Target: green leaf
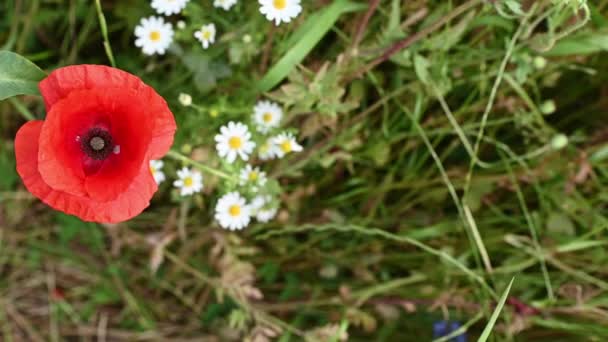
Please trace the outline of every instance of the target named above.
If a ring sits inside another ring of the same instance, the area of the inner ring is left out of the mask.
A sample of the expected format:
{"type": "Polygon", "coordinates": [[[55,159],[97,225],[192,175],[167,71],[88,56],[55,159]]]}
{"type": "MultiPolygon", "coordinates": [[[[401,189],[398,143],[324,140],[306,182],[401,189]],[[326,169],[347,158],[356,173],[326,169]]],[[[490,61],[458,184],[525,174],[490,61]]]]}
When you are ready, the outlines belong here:
{"type": "Polygon", "coordinates": [[[603,30],[601,31],[585,33],[569,36],[557,42],[552,49],[545,53],[545,55],[550,56],[588,55],[604,51],[608,51],[608,30],[603,30]]]}
{"type": "Polygon", "coordinates": [[[285,78],[310,52],[332,27],[341,15],[348,12],[358,11],[367,7],[367,5],[354,3],[347,0],[338,0],[317,15],[311,16],[294,35],[300,38],[294,45],[267,73],[258,84],[258,89],[263,92],[269,91],[285,78]],[[302,30],[306,27],[306,31],[302,30]]]}
{"type": "Polygon", "coordinates": [[[547,219],[546,226],[547,231],[553,235],[561,235],[572,236],[576,235],[576,229],[571,219],[566,215],[562,213],[556,212],[552,212],[547,219]]]}
{"type": "Polygon", "coordinates": [[[428,70],[431,64],[426,58],[420,55],[416,54],[414,57],[414,69],[416,74],[419,79],[423,84],[427,85],[431,84],[431,78],[428,70]]]}
{"type": "Polygon", "coordinates": [[[22,56],[8,51],[0,51],[0,101],[18,95],[39,95],[38,82],[46,77],[46,74],[37,66],[22,56]]]}
{"type": "Polygon", "coordinates": [[[500,300],[493,313],[488,323],[484,329],[477,342],[484,342],[488,339],[497,320],[505,304],[512,286],[515,278],[512,278],[508,286],[501,296],[500,300]]]}

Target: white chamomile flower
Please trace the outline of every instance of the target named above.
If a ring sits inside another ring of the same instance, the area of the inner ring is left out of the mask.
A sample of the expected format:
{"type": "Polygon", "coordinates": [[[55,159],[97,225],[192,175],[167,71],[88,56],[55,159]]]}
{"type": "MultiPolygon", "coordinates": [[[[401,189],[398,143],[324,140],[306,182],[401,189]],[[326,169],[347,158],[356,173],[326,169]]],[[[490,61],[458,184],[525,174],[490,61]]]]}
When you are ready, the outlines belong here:
{"type": "Polygon", "coordinates": [[[277,26],[282,22],[288,23],[294,18],[298,16],[302,10],[302,6],[300,4],[300,0],[258,0],[260,5],[260,12],[270,21],[274,21],[277,26]]]}
{"type": "Polygon", "coordinates": [[[245,184],[249,183],[262,186],[265,184],[267,180],[265,172],[260,171],[259,167],[254,168],[250,165],[248,165],[240,171],[240,181],[241,185],[245,185],[245,184]]]}
{"type": "Polygon", "coordinates": [[[171,23],[165,23],[164,18],[151,16],[153,17],[142,18],[139,24],[135,29],[135,34],[137,38],[135,42],[136,46],[142,49],[143,53],[147,55],[151,55],[158,54],[163,55],[169,46],[173,41],[174,32],[171,23]]]}
{"type": "Polygon", "coordinates": [[[164,162],[160,160],[150,160],[150,171],[156,183],[159,184],[166,180],[166,177],[162,169],[164,165],[164,162]]]}
{"type": "Polygon", "coordinates": [[[189,0],[152,0],[151,6],[154,8],[157,13],[167,15],[167,16],[180,13],[186,6],[189,0]]]}
{"type": "Polygon", "coordinates": [[[185,167],[177,172],[178,180],[175,180],[173,184],[176,187],[180,189],[180,196],[186,196],[191,195],[200,192],[203,188],[203,178],[202,174],[198,171],[189,169],[185,167]]]}
{"type": "Polygon", "coordinates": [[[236,4],[238,0],[215,0],[213,4],[215,8],[216,7],[220,7],[224,9],[225,10],[230,10],[230,8],[236,4]]]}
{"type": "Polygon", "coordinates": [[[271,140],[274,147],[273,150],[277,157],[281,158],[288,154],[292,152],[299,152],[303,150],[302,146],[297,143],[293,134],[289,133],[282,133],[275,137],[271,140]]]}
{"type": "Polygon", "coordinates": [[[221,227],[231,230],[240,230],[246,227],[250,221],[251,208],[246,204],[246,200],[237,192],[230,192],[219,199],[215,209],[215,219],[217,220],[221,227]]]}
{"type": "Polygon", "coordinates": [[[225,158],[229,163],[233,163],[236,160],[237,156],[246,161],[248,160],[250,155],[255,147],[255,143],[251,141],[251,134],[249,131],[247,126],[241,123],[229,122],[227,125],[220,128],[220,134],[215,136],[216,148],[220,157],[225,158]]]}
{"type": "Polygon", "coordinates": [[[259,195],[254,198],[251,205],[252,209],[257,221],[264,223],[266,223],[273,219],[276,216],[278,209],[276,206],[272,205],[272,197],[267,195],[268,196],[263,196],[259,195]]]}
{"type": "Polygon", "coordinates": [[[268,160],[276,158],[275,149],[271,137],[264,142],[264,143],[259,146],[258,153],[260,159],[265,161],[268,160]]]}
{"type": "Polygon", "coordinates": [[[283,115],[283,111],[278,104],[268,101],[259,101],[254,108],[254,121],[257,126],[257,130],[261,133],[267,133],[271,129],[279,126],[281,120],[283,115]]]}
{"type": "Polygon", "coordinates": [[[216,30],[216,26],[212,23],[205,25],[202,26],[200,30],[199,30],[194,33],[194,37],[201,42],[203,48],[206,49],[212,44],[215,42],[216,30]]]}

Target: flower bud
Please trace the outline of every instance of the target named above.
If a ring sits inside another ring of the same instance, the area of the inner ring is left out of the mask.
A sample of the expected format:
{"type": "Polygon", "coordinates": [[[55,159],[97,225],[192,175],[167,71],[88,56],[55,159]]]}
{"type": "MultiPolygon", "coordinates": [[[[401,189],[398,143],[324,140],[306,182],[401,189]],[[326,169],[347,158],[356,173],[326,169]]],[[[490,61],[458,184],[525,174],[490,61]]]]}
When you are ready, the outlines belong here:
{"type": "Polygon", "coordinates": [[[192,105],[192,98],[189,94],[183,93],[181,93],[178,98],[179,102],[184,106],[187,107],[192,105]]]}
{"type": "Polygon", "coordinates": [[[551,147],[555,150],[560,150],[566,147],[567,146],[569,141],[567,136],[563,134],[556,134],[551,140],[551,147]]]}
{"type": "Polygon", "coordinates": [[[553,100],[549,100],[544,102],[543,102],[540,107],[541,112],[546,115],[548,115],[553,114],[556,110],[556,105],[554,101],[553,100]]]}

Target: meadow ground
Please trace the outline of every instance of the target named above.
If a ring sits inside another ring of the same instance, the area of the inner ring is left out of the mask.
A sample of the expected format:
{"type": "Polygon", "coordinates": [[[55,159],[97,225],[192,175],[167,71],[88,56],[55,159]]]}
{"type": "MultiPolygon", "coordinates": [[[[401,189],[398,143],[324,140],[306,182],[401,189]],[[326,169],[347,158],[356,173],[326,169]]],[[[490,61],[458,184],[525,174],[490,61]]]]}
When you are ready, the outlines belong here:
{"type": "MultiPolygon", "coordinates": [[[[258,1],[193,0],[168,16],[144,0],[88,0],[3,0],[0,4],[0,49],[19,53],[47,72],[72,64],[112,64],[140,77],[166,99],[179,126],[172,150],[155,169],[165,177],[149,208],[136,218],[116,225],[87,223],[49,208],[27,192],[15,170],[14,138],[25,121],[45,118],[44,102],[36,95],[12,97],[0,103],[0,341],[473,341],[608,341],[608,96],[608,0],[481,1],[301,0],[302,9],[277,26],[261,13],[258,1]],[[230,121],[246,124],[256,145],[247,162],[217,154],[215,135],[230,121]],[[262,203],[244,229],[230,232],[216,215],[220,197],[235,190],[250,204],[263,193],[262,203]],[[149,29],[140,20],[155,15],[171,25],[170,31],[149,29]],[[203,188],[183,189],[194,180],[182,172],[177,187],[178,170],[201,173],[203,188]],[[260,168],[255,175],[242,173],[247,163],[260,168]]],[[[268,6],[296,6],[290,1],[262,1],[268,6]]],[[[0,91],[8,78],[0,73],[0,91]]]]}

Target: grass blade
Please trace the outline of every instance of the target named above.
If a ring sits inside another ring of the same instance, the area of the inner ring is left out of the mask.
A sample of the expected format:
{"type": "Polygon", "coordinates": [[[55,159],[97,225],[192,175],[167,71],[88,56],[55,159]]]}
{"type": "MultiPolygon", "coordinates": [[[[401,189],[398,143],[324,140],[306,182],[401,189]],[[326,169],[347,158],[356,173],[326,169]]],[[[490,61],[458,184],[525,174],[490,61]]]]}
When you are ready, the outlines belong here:
{"type": "Polygon", "coordinates": [[[488,339],[497,320],[505,304],[512,286],[515,278],[512,279],[504,292],[501,297],[499,302],[494,311],[489,321],[478,340],[478,342],[484,342],[488,339]]]}
{"type": "Polygon", "coordinates": [[[262,92],[268,91],[274,87],[286,77],[293,69],[298,64],[303,60],[332,27],[341,15],[348,12],[358,11],[367,7],[365,5],[354,3],[347,0],[337,0],[317,16],[312,16],[303,24],[302,28],[306,28],[307,32],[303,35],[300,30],[293,35],[302,36],[296,44],[276,63],[260,81],[257,88],[262,92]]]}

